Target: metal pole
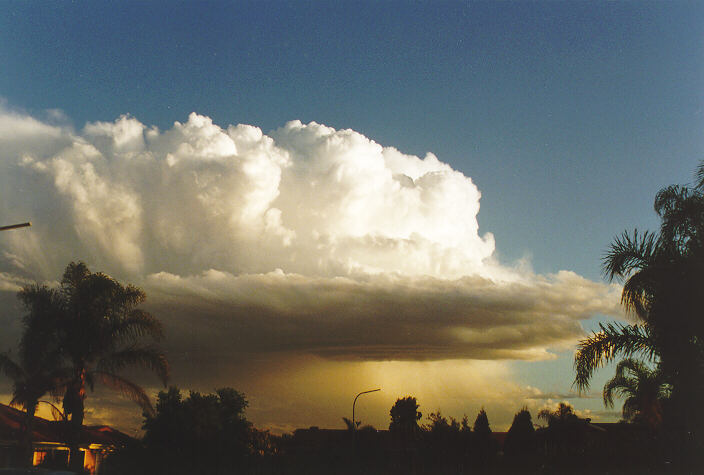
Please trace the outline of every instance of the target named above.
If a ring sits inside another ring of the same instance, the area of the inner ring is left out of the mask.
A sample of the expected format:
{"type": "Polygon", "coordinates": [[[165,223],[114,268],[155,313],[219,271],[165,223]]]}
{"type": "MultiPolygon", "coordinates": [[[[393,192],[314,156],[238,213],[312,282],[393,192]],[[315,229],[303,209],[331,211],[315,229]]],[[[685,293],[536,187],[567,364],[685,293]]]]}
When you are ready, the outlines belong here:
{"type": "Polygon", "coordinates": [[[2,226],[0,227],[0,231],[2,231],[31,226],[31,222],[24,222],[26,223],[14,224],[15,225],[2,226]]]}
{"type": "Polygon", "coordinates": [[[353,405],[352,418],[353,430],[356,431],[355,411],[355,407],[356,401],[358,397],[364,394],[365,394],[374,392],[382,390],[379,388],[375,389],[361,392],[354,398],[353,405]]]}

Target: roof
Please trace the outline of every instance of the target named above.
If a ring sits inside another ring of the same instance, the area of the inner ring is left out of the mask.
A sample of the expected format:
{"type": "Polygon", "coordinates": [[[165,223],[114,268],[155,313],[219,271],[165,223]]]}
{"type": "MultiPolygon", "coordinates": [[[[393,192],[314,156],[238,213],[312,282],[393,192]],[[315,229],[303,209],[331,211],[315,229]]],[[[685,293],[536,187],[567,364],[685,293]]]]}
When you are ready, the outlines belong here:
{"type": "MultiPolygon", "coordinates": [[[[109,426],[83,426],[79,444],[86,445],[123,446],[133,439],[129,436],[109,426]]],[[[16,441],[20,439],[22,425],[26,416],[25,412],[0,403],[0,441],[16,441]]],[[[35,416],[32,439],[36,443],[63,443],[66,439],[65,433],[66,429],[65,423],[60,421],[51,421],[35,416]]]]}

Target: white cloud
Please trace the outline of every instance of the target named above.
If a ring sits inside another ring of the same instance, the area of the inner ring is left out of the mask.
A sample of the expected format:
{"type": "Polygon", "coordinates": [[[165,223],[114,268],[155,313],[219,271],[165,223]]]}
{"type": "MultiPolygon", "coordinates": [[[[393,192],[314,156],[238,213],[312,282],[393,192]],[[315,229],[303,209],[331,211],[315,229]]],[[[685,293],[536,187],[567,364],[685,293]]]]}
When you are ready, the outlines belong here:
{"type": "MultiPolygon", "coordinates": [[[[270,271],[277,268],[306,275],[329,276],[396,272],[401,274],[456,278],[469,273],[496,277],[504,271],[491,262],[495,244],[490,234],[479,236],[477,221],[480,193],[470,179],[429,155],[422,160],[379,145],[352,130],[336,130],[314,123],[304,125],[296,120],[267,136],[255,127],[243,125],[220,128],[207,117],[191,114],[187,120],[162,133],[125,115],[112,123],[88,123],[80,134],[6,112],[0,115],[0,125],[21,130],[20,138],[2,152],[3,167],[6,171],[2,195],[5,206],[33,216],[38,208],[51,208],[66,224],[58,230],[39,218],[33,231],[67,240],[73,255],[82,255],[97,266],[110,268],[129,276],[165,271],[188,275],[215,268],[237,273],[270,271]],[[54,149],[37,151],[36,142],[54,144],[54,149]],[[18,187],[17,182],[30,182],[32,186],[18,187]]],[[[25,268],[35,257],[25,256],[25,268]]]]}
{"type": "Polygon", "coordinates": [[[387,358],[546,358],[546,347],[573,340],[581,331],[579,321],[600,313],[617,313],[616,289],[589,281],[568,271],[545,277],[498,264],[493,258],[494,244],[491,234],[479,235],[477,221],[480,193],[471,180],[430,154],[422,159],[382,146],[353,131],[293,121],[267,136],[254,126],[217,127],[209,118],[195,114],[163,133],[125,115],[111,123],[88,123],[81,133],[45,124],[30,117],[0,110],[0,136],[13,147],[2,149],[2,219],[11,221],[18,216],[35,222],[31,229],[3,235],[6,272],[33,279],[55,279],[69,260],[82,258],[94,267],[146,286],[159,305],[171,304],[163,295],[176,295],[183,309],[215,304],[214,318],[229,320],[233,328],[246,324],[251,349],[276,345],[340,357],[387,358]],[[247,314],[259,315],[256,322],[247,321],[247,314]],[[21,131],[15,137],[9,133],[10,126],[21,131]],[[40,154],[35,144],[45,143],[40,154]]]}

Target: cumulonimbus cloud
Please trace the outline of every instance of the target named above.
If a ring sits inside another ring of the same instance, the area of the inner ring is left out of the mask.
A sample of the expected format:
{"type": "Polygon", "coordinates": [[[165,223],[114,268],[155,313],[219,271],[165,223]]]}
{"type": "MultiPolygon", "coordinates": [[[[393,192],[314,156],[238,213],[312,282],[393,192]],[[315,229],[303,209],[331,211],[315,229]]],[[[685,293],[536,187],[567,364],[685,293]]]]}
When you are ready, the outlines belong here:
{"type": "Polygon", "coordinates": [[[0,111],[0,219],[4,222],[32,219],[33,228],[1,235],[0,291],[16,289],[20,281],[57,279],[68,262],[80,258],[96,269],[145,287],[152,310],[166,322],[170,351],[175,355],[187,353],[206,364],[233,352],[297,351],[337,359],[387,360],[548,358],[548,349],[571,343],[582,332],[580,321],[601,314],[618,314],[618,289],[563,271],[545,277],[500,264],[494,258],[495,244],[492,235],[478,233],[479,191],[470,179],[430,154],[420,159],[380,145],[351,130],[337,130],[315,123],[291,122],[268,134],[250,125],[221,127],[195,113],[164,132],[125,115],[112,122],[91,122],[79,131],[4,109],[0,111]]]}

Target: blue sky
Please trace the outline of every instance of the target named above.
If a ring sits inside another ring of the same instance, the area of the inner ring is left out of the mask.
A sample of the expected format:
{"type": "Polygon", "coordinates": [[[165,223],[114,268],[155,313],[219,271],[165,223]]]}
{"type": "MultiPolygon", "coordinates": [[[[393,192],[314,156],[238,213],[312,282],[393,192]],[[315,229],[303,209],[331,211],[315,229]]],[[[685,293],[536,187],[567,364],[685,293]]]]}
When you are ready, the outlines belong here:
{"type": "MultiPolygon", "coordinates": [[[[219,127],[241,123],[255,125],[266,134],[291,120],[312,121],[339,129],[352,129],[382,145],[421,157],[430,152],[471,179],[482,193],[478,234],[494,233],[499,260],[507,266],[526,256],[538,275],[567,270],[600,282],[600,259],[612,238],[626,228],[658,226],[651,206],[655,192],[665,184],[688,182],[704,153],[704,4],[693,2],[507,2],[76,2],[38,3],[5,1],[0,19],[0,96],[9,110],[52,124],[82,129],[86,122],[113,121],[124,113],[165,131],[194,112],[210,117],[219,127]]],[[[559,367],[566,374],[570,359],[563,356],[549,368],[559,367]]]]}

